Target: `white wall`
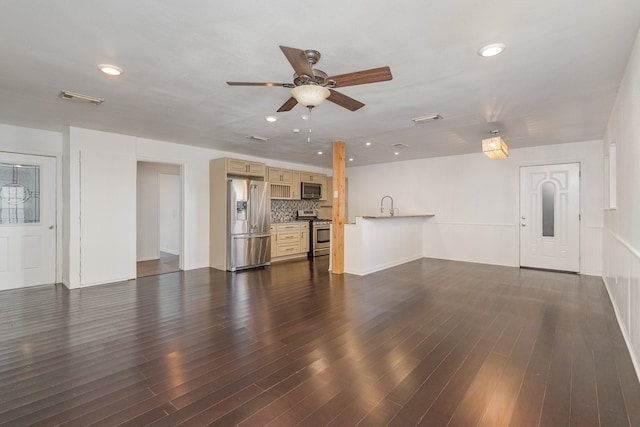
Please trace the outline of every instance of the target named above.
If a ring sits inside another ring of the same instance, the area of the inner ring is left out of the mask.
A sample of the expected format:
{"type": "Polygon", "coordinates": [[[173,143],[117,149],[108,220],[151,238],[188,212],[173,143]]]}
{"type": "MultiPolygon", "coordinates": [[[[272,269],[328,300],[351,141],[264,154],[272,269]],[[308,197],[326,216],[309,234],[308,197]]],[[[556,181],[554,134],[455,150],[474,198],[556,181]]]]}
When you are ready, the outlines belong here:
{"type": "MultiPolygon", "coordinates": [[[[72,127],[65,148],[68,147],[69,171],[68,185],[70,218],[82,218],[83,226],[70,223],[70,268],[68,286],[72,288],[135,278],[136,246],[136,165],[138,161],[166,163],[180,166],[182,171],[183,243],[182,263],[185,270],[209,267],[209,160],[220,157],[232,157],[266,162],[259,158],[172,143],[72,127]],[[79,167],[84,153],[104,157],[106,165],[95,166],[107,175],[119,173],[124,181],[118,184],[118,203],[104,204],[94,199],[85,208],[91,210],[92,218],[88,219],[90,225],[81,217],[80,201],[109,190],[108,179],[83,179],[83,175],[93,174],[92,169],[79,167]],[[108,271],[97,264],[98,260],[115,263],[108,271]],[[116,246],[123,252],[115,257],[109,252],[116,246]],[[108,223],[112,233],[103,233],[104,223],[108,223]],[[79,265],[75,265],[75,260],[80,260],[79,265]],[[90,209],[94,205],[100,209],[90,209]]],[[[269,165],[327,173],[327,170],[276,161],[266,161],[269,165]]]]}
{"type": "Polygon", "coordinates": [[[59,282],[63,281],[64,266],[69,261],[61,255],[65,252],[65,246],[63,206],[64,206],[62,187],[63,175],[63,134],[59,132],[46,131],[0,124],[0,151],[56,157],[56,190],[57,194],[56,205],[56,248],[57,253],[56,266],[56,281],[59,282]]]}
{"type": "Polygon", "coordinates": [[[597,275],[601,273],[602,205],[602,191],[603,158],[601,140],[512,150],[509,158],[504,160],[490,160],[481,153],[392,163],[351,168],[346,169],[349,180],[349,221],[354,220],[355,216],[379,214],[381,196],[388,195],[394,197],[394,207],[399,208],[400,214],[431,213],[436,216],[426,221],[424,228],[424,256],[430,257],[511,266],[519,266],[519,170],[521,166],[557,163],[580,162],[582,171],[581,190],[581,273],[597,275]]]}
{"type": "Polygon", "coordinates": [[[637,372],[640,378],[640,192],[638,188],[640,179],[640,32],[634,46],[610,119],[604,143],[604,153],[608,152],[609,144],[614,143],[616,147],[616,156],[617,208],[605,211],[604,222],[603,276],[617,315],[619,323],[631,352],[637,372]]]}

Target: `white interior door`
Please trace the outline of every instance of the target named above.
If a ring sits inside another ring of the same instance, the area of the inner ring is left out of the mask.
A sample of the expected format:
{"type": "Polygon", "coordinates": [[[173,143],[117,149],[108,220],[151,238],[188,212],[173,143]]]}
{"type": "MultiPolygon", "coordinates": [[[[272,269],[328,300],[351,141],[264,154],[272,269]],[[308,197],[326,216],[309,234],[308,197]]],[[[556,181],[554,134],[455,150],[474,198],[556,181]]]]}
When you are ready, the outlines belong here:
{"type": "Polygon", "coordinates": [[[524,167],[520,168],[520,266],[578,272],[580,267],[580,228],[579,205],[580,163],[524,167]]]}
{"type": "Polygon", "coordinates": [[[25,155],[9,153],[0,153],[0,290],[55,283],[56,249],[56,232],[55,228],[56,210],[56,159],[52,157],[25,155]]]}

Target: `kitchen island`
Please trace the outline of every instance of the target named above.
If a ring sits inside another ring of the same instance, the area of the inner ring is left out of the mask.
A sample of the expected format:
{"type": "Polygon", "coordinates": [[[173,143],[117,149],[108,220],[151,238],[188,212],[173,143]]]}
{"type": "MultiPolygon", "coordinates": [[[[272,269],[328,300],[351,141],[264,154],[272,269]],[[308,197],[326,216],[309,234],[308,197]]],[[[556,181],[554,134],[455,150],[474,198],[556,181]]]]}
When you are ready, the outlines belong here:
{"type": "Polygon", "coordinates": [[[423,245],[424,239],[423,224],[434,214],[413,214],[415,215],[377,216],[362,216],[356,217],[355,223],[344,224],[344,271],[351,274],[364,275],[418,259],[423,257],[423,245]]]}

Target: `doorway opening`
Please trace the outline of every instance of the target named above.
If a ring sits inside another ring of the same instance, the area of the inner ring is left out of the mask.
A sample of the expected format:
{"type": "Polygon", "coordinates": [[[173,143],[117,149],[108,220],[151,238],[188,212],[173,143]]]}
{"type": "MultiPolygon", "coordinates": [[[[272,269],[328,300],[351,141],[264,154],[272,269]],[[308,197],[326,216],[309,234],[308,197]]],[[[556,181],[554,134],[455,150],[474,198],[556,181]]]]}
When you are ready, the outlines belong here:
{"type": "Polygon", "coordinates": [[[137,246],[137,277],[142,277],[178,271],[182,269],[182,188],[181,165],[139,161],[137,165],[137,234],[136,238],[137,246]]]}

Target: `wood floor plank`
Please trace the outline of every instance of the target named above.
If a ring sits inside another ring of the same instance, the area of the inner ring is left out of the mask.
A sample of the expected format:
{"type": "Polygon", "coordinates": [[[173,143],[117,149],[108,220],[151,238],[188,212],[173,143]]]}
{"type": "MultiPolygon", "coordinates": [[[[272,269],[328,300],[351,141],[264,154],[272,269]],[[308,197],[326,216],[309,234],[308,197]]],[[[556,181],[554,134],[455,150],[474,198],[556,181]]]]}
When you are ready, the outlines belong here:
{"type": "Polygon", "coordinates": [[[525,425],[538,425],[540,420],[545,392],[548,380],[549,370],[557,326],[555,320],[555,315],[551,310],[544,314],[543,320],[539,329],[522,384],[520,388],[513,412],[509,426],[518,427],[525,425]]]}
{"type": "Polygon", "coordinates": [[[327,271],[328,256],[232,273],[205,268],[74,290],[59,285],[0,291],[0,425],[17,426],[87,425],[112,426],[240,425],[248,426],[326,425],[330,426],[429,425],[467,426],[548,425],[640,425],[640,386],[602,279],[595,277],[430,259],[425,258],[365,276],[333,276],[327,271]]]}
{"type": "Polygon", "coordinates": [[[588,337],[584,336],[576,336],[573,343],[571,391],[570,425],[576,425],[588,427],[595,426],[600,426],[598,406],[597,388],[594,357],[592,348],[588,345],[588,337]]]}
{"type": "Polygon", "coordinates": [[[539,424],[542,426],[555,424],[567,426],[571,425],[571,396],[572,378],[571,374],[574,349],[573,342],[573,337],[568,330],[558,329],[556,334],[552,352],[542,411],[539,424]]]}
{"type": "Polygon", "coordinates": [[[443,389],[433,401],[433,403],[428,409],[420,421],[418,425],[424,426],[447,425],[451,419],[457,407],[458,407],[487,357],[495,343],[482,339],[473,349],[467,358],[443,389]]]}
{"type": "Polygon", "coordinates": [[[465,394],[447,422],[447,427],[459,427],[474,426],[478,425],[497,386],[501,385],[502,372],[507,361],[507,357],[498,353],[491,353],[480,368],[465,394]]]}
{"type": "Polygon", "coordinates": [[[609,426],[624,426],[629,425],[629,421],[614,356],[611,351],[595,350],[594,357],[596,376],[598,403],[598,407],[601,425],[609,426]]]}

